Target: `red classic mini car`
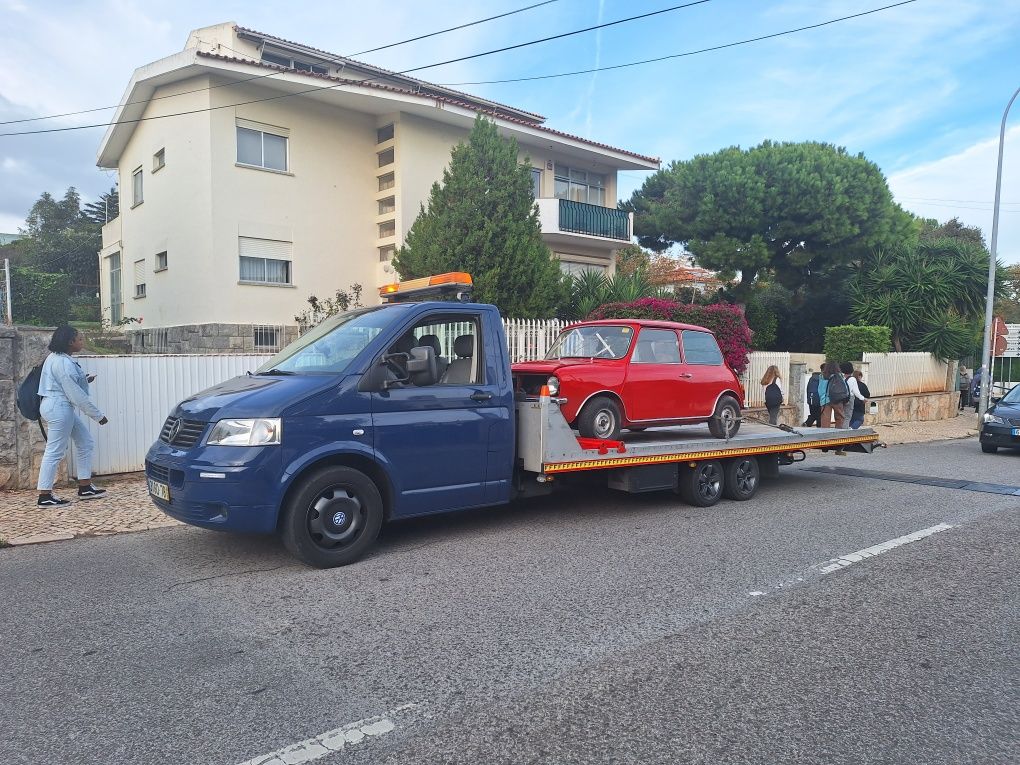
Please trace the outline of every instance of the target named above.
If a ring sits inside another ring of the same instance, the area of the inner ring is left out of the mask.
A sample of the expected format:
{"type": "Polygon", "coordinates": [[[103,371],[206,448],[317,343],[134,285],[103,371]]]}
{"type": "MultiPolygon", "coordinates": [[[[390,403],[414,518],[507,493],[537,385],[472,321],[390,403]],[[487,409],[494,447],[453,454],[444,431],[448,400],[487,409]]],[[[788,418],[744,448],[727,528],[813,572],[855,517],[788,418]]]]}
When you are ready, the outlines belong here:
{"type": "Polygon", "coordinates": [[[739,428],[744,391],[736,375],[726,363],[713,333],[702,327],[662,321],[624,319],[591,321],[571,325],[562,331],[545,360],[513,364],[512,369],[517,389],[534,396],[546,384],[553,396],[565,399],[560,408],[567,422],[585,438],[617,439],[622,428],[637,431],[653,426],[706,423],[715,437],[733,436],[739,428]]]}

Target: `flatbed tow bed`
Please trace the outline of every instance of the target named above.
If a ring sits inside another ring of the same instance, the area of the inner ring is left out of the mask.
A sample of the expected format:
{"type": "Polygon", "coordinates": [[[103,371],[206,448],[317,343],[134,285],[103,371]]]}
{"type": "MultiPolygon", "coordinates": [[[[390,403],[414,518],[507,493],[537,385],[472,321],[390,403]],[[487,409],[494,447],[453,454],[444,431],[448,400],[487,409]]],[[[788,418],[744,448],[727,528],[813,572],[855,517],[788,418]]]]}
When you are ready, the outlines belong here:
{"type": "MultiPolygon", "coordinates": [[[[671,489],[677,491],[690,505],[709,506],[724,496],[739,500],[750,499],[757,491],[759,477],[774,477],[779,467],[803,460],[808,449],[871,452],[879,442],[879,435],[871,429],[795,428],[784,430],[774,426],[743,424],[741,431],[727,440],[709,436],[705,425],[655,428],[625,434],[618,442],[580,438],[570,429],[559,410],[557,399],[547,396],[517,400],[518,465],[524,476],[547,486],[557,475],[590,471],[607,471],[609,487],[633,493],[671,489]]],[[[529,495],[528,480],[519,483],[529,495]]]]}

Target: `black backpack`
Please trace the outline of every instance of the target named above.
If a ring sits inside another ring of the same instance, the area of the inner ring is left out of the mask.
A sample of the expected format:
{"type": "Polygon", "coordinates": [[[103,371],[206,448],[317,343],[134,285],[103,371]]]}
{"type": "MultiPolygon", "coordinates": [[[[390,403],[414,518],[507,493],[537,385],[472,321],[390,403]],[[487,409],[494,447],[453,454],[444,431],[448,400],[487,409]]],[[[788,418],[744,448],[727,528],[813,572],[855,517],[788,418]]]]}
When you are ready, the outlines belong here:
{"type": "Polygon", "coordinates": [[[17,407],[22,416],[29,420],[37,421],[44,438],[47,436],[41,421],[40,406],[43,397],[38,394],[41,376],[42,363],[31,369],[28,374],[19,385],[17,391],[17,407]]]}
{"type": "Polygon", "coordinates": [[[830,404],[838,404],[846,402],[850,397],[849,389],[845,379],[842,374],[836,373],[829,378],[827,394],[830,404]]]}
{"type": "Polygon", "coordinates": [[[783,397],[782,392],[778,384],[774,381],[766,386],[764,393],[765,404],[768,409],[780,407],[783,403],[783,397]]]}

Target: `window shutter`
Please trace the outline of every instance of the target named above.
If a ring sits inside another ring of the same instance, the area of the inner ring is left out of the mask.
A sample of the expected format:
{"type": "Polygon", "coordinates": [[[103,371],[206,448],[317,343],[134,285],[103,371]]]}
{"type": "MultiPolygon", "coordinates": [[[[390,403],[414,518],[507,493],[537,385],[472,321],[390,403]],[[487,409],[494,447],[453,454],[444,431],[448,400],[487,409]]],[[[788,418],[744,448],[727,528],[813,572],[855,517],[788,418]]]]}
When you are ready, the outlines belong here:
{"type": "Polygon", "coordinates": [[[145,261],[143,259],[134,262],[134,283],[137,285],[145,283],[145,261]]]}
{"type": "Polygon", "coordinates": [[[239,237],[239,256],[244,257],[284,260],[288,261],[292,260],[292,243],[278,240],[260,239],[248,237],[239,237]]]}

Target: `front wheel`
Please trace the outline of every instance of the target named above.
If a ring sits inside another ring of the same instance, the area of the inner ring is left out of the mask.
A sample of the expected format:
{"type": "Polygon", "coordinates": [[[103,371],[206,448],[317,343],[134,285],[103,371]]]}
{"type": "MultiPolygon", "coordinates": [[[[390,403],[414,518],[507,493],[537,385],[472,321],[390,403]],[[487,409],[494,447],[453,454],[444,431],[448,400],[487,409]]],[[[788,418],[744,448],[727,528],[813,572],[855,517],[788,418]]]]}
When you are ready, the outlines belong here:
{"type": "Polygon", "coordinates": [[[284,545],[291,554],[310,566],[325,568],[346,565],[360,559],[374,543],[382,526],[384,512],[382,498],[374,482],[362,472],[348,467],[334,466],[320,469],[306,477],[287,502],[281,526],[281,534],[284,545]]]}
{"type": "Polygon", "coordinates": [[[622,419],[619,406],[614,399],[607,396],[596,396],[584,406],[577,419],[579,433],[582,437],[606,440],[617,440],[620,436],[622,419]]]}
{"type": "Polygon", "coordinates": [[[981,444],[981,448],[983,453],[996,453],[998,448],[997,446],[988,444],[981,444]]]}
{"type": "Polygon", "coordinates": [[[736,435],[740,427],[740,406],[737,400],[730,396],[722,396],[717,403],[713,416],[709,421],[709,428],[712,435],[717,438],[730,438],[736,435]]]}

